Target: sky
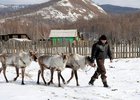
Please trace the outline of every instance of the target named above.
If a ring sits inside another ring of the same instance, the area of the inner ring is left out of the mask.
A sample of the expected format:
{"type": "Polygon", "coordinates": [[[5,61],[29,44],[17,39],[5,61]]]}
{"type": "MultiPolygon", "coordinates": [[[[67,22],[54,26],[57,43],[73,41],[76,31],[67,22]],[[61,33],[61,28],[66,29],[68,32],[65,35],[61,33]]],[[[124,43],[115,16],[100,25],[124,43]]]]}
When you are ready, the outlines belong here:
{"type": "MultiPolygon", "coordinates": [[[[95,3],[100,4],[111,4],[121,6],[125,6],[129,7],[140,8],[140,0],[93,0],[95,3]]],[[[0,0],[0,4],[34,4],[46,2],[49,0],[0,0]]]]}
{"type": "MultiPolygon", "coordinates": [[[[106,66],[108,85],[112,88],[104,88],[100,77],[95,81],[94,86],[87,85],[91,77],[94,73],[96,69],[97,68],[92,68],[89,66],[84,70],[78,69],[78,74],[79,78],[78,78],[80,86],[76,86],[75,76],[69,83],[64,85],[61,80],[61,83],[62,87],[58,87],[58,83],[57,74],[55,71],[54,75],[54,83],[49,86],[45,86],[40,76],[40,85],[36,84],[37,79],[37,75],[39,67],[38,63],[34,62],[33,61],[29,67],[28,65],[25,71],[25,85],[21,85],[21,73],[17,81],[12,81],[13,79],[16,75],[15,68],[11,67],[7,67],[6,72],[7,77],[10,82],[6,83],[2,72],[1,71],[0,78],[0,96],[1,100],[140,100],[140,63],[140,58],[130,58],[126,59],[114,59],[112,63],[110,63],[109,59],[105,59],[105,68],[106,66]]],[[[65,80],[67,80],[70,78],[71,70],[68,68],[61,72],[65,80]]],[[[47,82],[50,80],[50,71],[45,69],[44,76],[47,82]]]]}
{"type": "Polygon", "coordinates": [[[49,1],[50,0],[0,0],[0,3],[3,4],[34,4],[41,3],[49,1]]]}

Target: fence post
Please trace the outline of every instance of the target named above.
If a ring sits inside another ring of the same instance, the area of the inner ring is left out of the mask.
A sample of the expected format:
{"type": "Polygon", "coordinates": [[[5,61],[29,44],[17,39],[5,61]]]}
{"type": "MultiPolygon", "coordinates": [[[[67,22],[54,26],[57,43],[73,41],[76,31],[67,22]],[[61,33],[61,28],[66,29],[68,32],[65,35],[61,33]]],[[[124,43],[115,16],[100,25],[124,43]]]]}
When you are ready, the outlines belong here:
{"type": "Polygon", "coordinates": [[[68,45],[69,49],[69,53],[72,53],[72,47],[70,42],[68,43],[69,47],[68,45]]]}

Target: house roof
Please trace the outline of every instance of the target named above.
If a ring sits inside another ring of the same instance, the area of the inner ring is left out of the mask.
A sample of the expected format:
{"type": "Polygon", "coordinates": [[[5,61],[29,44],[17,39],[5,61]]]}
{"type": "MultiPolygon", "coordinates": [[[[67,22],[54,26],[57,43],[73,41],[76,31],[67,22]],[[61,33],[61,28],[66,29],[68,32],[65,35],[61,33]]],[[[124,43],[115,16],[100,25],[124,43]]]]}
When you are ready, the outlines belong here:
{"type": "Polygon", "coordinates": [[[69,30],[51,30],[49,37],[77,37],[77,30],[76,29],[73,29],[69,30]]]}
{"type": "Polygon", "coordinates": [[[27,34],[23,33],[12,33],[14,34],[10,33],[12,34],[0,34],[0,36],[13,36],[11,37],[20,35],[21,37],[21,35],[26,36],[26,38],[30,39],[30,38],[27,34]]]}
{"type": "Polygon", "coordinates": [[[30,42],[32,41],[26,38],[11,38],[13,39],[9,39],[9,41],[13,41],[26,42],[30,42]]]}

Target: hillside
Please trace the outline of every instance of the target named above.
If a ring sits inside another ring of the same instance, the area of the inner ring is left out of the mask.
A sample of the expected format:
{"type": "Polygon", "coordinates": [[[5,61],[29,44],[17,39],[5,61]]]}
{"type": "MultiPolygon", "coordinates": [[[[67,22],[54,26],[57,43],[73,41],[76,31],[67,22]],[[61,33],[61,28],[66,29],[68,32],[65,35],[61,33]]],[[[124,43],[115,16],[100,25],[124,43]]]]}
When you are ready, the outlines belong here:
{"type": "Polygon", "coordinates": [[[124,7],[112,5],[107,4],[105,5],[100,5],[107,13],[116,14],[124,14],[133,13],[140,12],[140,9],[138,8],[124,7]]]}
{"type": "Polygon", "coordinates": [[[67,22],[65,21],[72,22],[79,20],[77,19],[82,19],[87,20],[98,17],[99,16],[106,15],[106,13],[102,8],[98,6],[93,2],[90,0],[51,0],[45,3],[34,5],[24,8],[26,9],[21,9],[13,14],[12,13],[12,17],[13,19],[13,15],[17,17],[23,17],[38,18],[38,19],[47,21],[48,23],[53,22],[67,22]]]}

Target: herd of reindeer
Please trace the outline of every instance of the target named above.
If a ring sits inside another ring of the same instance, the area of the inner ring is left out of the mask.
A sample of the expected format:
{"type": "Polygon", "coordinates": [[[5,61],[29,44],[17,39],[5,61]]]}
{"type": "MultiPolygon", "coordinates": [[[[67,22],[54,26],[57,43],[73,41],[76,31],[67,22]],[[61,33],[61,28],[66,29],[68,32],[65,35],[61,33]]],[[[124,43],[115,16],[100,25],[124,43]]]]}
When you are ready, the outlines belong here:
{"type": "Polygon", "coordinates": [[[88,65],[91,65],[91,67],[95,67],[93,66],[92,66],[90,57],[88,56],[84,56],[74,53],[76,54],[58,54],[50,56],[51,55],[45,55],[37,56],[37,53],[33,51],[29,50],[28,52],[22,51],[21,51],[17,54],[18,53],[11,54],[7,54],[9,53],[4,52],[0,54],[0,59],[1,65],[2,65],[0,69],[0,73],[3,72],[4,77],[7,83],[8,81],[8,80],[6,76],[6,68],[9,66],[13,66],[15,68],[16,72],[16,77],[14,79],[15,82],[19,76],[19,69],[21,69],[22,80],[21,83],[23,85],[25,84],[24,81],[25,68],[30,65],[31,62],[34,61],[39,63],[40,69],[38,70],[37,83],[38,84],[40,84],[39,80],[41,74],[41,76],[43,80],[44,84],[49,84],[47,85],[53,84],[53,77],[54,71],[57,71],[58,79],[58,86],[61,87],[60,80],[61,79],[64,84],[66,83],[65,80],[61,74],[62,71],[66,68],[70,68],[72,69],[71,73],[71,77],[70,78],[67,82],[68,84],[73,77],[75,74],[76,84],[78,87],[79,85],[77,71],[77,70],[81,68],[85,68],[87,64],[88,65]],[[49,82],[48,83],[45,81],[44,74],[44,70],[46,69],[50,70],[51,76],[51,78],[49,82]]]}

